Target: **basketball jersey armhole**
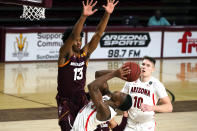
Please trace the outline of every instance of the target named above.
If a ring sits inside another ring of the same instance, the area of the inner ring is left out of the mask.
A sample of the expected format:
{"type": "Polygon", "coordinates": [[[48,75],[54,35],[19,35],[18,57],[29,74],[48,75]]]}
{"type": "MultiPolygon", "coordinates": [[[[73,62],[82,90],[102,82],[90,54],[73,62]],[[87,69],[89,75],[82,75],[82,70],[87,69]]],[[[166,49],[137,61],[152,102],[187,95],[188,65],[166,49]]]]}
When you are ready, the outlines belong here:
{"type": "Polygon", "coordinates": [[[86,66],[88,66],[88,62],[87,53],[86,54],[84,50],[81,55],[82,57],[86,57],[86,66]]]}
{"type": "Polygon", "coordinates": [[[63,67],[67,65],[71,60],[70,58],[69,60],[68,60],[63,64],[62,65],[58,65],[58,67],[63,67]]]}

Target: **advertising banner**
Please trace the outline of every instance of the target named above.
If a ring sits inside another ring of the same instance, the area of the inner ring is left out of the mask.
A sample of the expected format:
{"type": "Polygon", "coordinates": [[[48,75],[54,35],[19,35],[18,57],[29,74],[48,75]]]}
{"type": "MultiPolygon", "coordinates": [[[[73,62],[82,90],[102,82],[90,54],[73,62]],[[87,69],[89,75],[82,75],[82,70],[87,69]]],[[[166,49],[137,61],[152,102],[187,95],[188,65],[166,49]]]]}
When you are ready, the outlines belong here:
{"type": "Polygon", "coordinates": [[[184,31],[180,32],[164,32],[164,48],[163,57],[186,57],[197,56],[197,32],[195,31],[184,31]]]}
{"type": "Polygon", "coordinates": [[[58,58],[59,53],[59,49],[63,43],[62,44],[61,36],[62,38],[62,33],[7,33],[5,43],[6,43],[5,50],[5,61],[33,61],[52,60],[57,60],[58,58]]]}
{"type": "MultiPolygon", "coordinates": [[[[161,55],[161,32],[107,32],[105,33],[104,33],[97,48],[93,53],[90,58],[93,59],[115,59],[134,58],[140,58],[146,55],[148,55],[154,57],[160,57],[161,55]]],[[[94,33],[95,32],[89,32],[88,35],[88,41],[90,41],[94,33]]]]}

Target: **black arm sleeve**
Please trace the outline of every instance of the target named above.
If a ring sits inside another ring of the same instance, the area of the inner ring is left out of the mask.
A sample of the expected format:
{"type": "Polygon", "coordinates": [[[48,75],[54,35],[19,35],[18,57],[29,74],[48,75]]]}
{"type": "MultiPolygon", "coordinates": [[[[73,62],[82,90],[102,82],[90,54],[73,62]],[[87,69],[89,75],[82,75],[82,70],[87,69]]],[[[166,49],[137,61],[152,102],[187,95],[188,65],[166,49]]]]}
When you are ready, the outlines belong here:
{"type": "Polygon", "coordinates": [[[111,130],[114,131],[123,131],[125,129],[127,122],[127,117],[124,117],[123,115],[121,123],[111,130]]]}

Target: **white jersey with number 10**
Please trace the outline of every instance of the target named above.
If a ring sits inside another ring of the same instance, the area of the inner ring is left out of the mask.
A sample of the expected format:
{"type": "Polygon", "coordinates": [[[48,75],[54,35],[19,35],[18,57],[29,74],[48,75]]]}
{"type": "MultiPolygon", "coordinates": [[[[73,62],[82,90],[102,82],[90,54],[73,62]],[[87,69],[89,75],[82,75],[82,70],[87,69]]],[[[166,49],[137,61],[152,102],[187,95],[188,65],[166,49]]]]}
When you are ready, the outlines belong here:
{"type": "Polygon", "coordinates": [[[152,111],[147,112],[149,111],[144,112],[140,110],[141,103],[147,104],[152,106],[157,104],[158,99],[161,98],[168,96],[164,86],[159,80],[153,77],[151,77],[151,79],[147,82],[141,82],[139,79],[134,82],[126,82],[122,90],[122,92],[126,93],[131,95],[132,99],[132,107],[131,107],[128,112],[129,114],[128,120],[128,124],[130,121],[139,122],[146,122],[154,119],[154,114],[156,114],[152,111]]]}

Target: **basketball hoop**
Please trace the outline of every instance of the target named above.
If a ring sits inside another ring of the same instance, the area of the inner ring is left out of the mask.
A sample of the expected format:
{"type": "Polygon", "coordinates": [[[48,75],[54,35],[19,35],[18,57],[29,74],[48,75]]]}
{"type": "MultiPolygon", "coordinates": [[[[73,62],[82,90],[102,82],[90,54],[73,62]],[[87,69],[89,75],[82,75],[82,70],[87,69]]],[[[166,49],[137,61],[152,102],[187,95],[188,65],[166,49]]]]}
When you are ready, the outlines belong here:
{"type": "Polygon", "coordinates": [[[21,18],[28,19],[32,21],[35,20],[45,19],[45,10],[46,8],[41,7],[37,7],[33,6],[23,5],[23,14],[19,17],[21,18]]]}

